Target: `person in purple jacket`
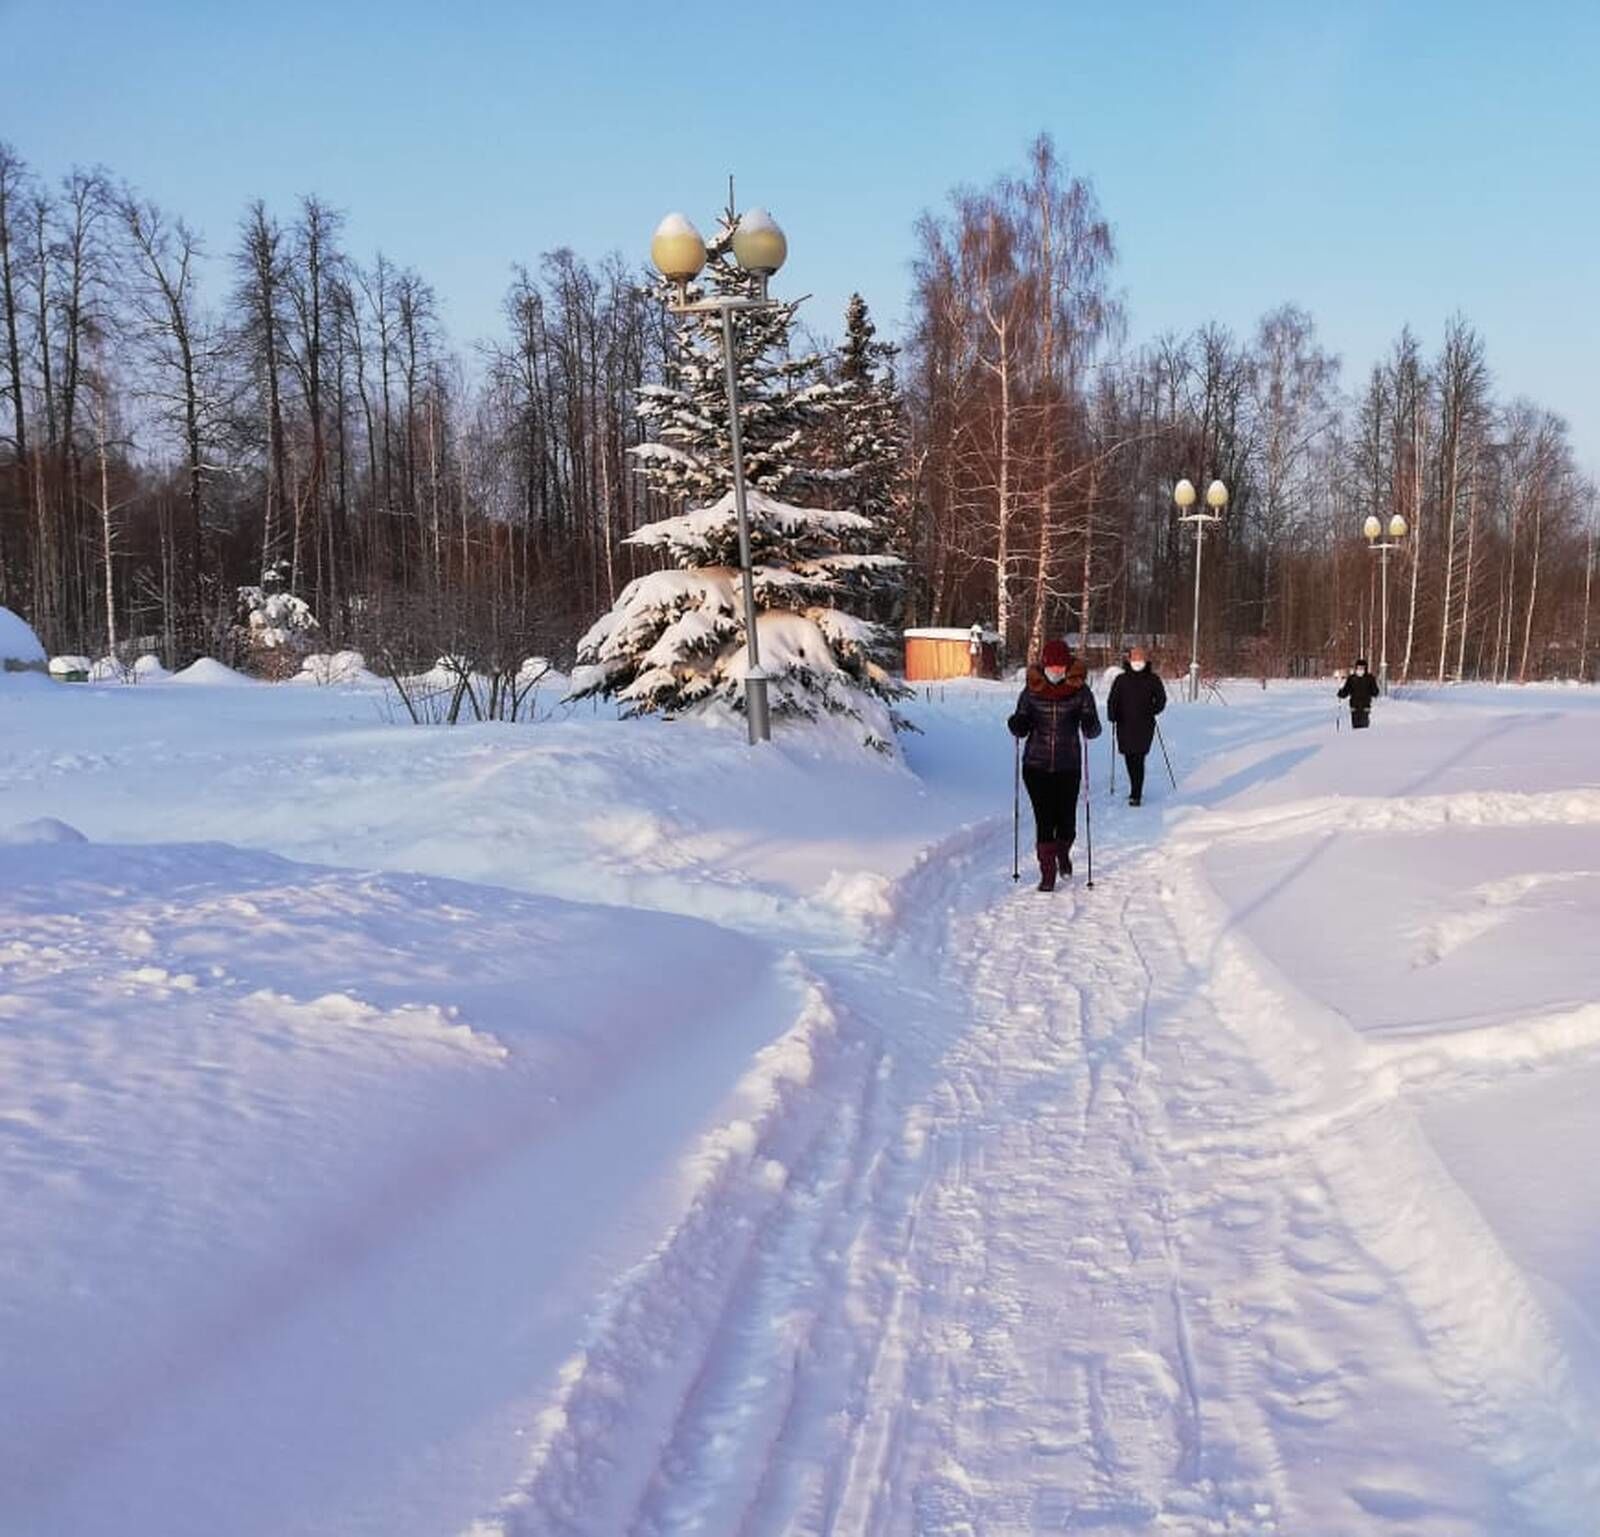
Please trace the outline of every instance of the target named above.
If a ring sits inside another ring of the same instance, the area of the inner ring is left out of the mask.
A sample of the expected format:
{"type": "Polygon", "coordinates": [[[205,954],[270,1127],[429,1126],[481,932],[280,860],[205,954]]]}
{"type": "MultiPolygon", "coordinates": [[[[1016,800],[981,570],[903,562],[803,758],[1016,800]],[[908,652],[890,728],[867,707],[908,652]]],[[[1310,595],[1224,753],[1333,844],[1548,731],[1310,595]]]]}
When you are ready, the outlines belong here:
{"type": "Polygon", "coordinates": [[[1039,664],[1028,667],[1025,685],[1007,725],[1014,736],[1025,741],[1022,775],[1034,810],[1041,891],[1054,891],[1058,871],[1072,874],[1070,852],[1076,836],[1076,811],[1082,772],[1080,738],[1095,739],[1102,729],[1092,692],[1086,684],[1084,668],[1061,639],[1045,644],[1039,664]]]}

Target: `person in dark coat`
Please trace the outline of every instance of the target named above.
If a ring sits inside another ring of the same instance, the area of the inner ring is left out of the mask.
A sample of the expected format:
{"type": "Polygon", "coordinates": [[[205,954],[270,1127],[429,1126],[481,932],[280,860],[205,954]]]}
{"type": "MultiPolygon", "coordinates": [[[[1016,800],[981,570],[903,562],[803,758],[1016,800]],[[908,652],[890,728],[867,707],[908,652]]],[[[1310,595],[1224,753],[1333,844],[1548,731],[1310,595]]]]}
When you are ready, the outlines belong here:
{"type": "Polygon", "coordinates": [[[1154,738],[1157,716],[1164,710],[1167,700],[1163,682],[1149,663],[1144,648],[1135,646],[1130,652],[1121,674],[1113,681],[1108,698],[1106,715],[1113,724],[1117,746],[1126,763],[1130,789],[1129,806],[1141,806],[1145,772],[1145,762],[1154,738]]]}
{"type": "Polygon", "coordinates": [[[1039,891],[1053,891],[1058,873],[1072,874],[1070,852],[1076,835],[1076,813],[1082,770],[1081,736],[1090,740],[1101,735],[1101,726],[1093,695],[1086,683],[1084,668],[1061,640],[1046,643],[1039,664],[1028,667],[1026,683],[1007,725],[1014,736],[1024,740],[1023,775],[1036,820],[1036,850],[1040,871],[1039,891]]]}
{"type": "Polygon", "coordinates": [[[1369,726],[1371,706],[1380,693],[1377,680],[1368,672],[1366,658],[1359,658],[1338,693],[1338,698],[1349,700],[1352,728],[1361,729],[1369,726]]]}

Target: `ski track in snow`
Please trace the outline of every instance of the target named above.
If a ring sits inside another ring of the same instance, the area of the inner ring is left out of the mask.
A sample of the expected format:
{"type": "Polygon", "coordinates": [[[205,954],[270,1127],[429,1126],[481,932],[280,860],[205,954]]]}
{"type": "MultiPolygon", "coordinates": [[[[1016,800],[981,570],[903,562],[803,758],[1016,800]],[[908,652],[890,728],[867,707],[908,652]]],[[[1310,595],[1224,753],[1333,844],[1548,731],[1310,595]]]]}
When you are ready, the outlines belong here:
{"type": "MultiPolygon", "coordinates": [[[[760,1132],[760,1152],[706,1220],[717,1232],[686,1274],[663,1267],[608,1304],[613,1320],[643,1315],[669,1334],[670,1391],[601,1389],[620,1415],[552,1409],[567,1440],[477,1534],[608,1533],[959,1537],[1002,1532],[1577,1534],[1600,1503],[1594,1407],[1580,1401],[1538,1300],[1423,1140],[1405,1095],[1470,1076],[1477,1061],[1518,1051],[1532,1065],[1600,1050],[1600,1008],[1553,1016],[1511,1042],[1479,1036],[1365,1040],[1292,989],[1237,935],[1199,864],[1217,839],[1297,837],[1355,819],[1406,832],[1460,819],[1481,826],[1600,817],[1600,796],[1439,796],[1406,805],[1301,804],[1264,813],[1188,815],[1160,850],[1111,836],[1097,890],[993,892],[1010,828],[968,829],[928,855],[892,896],[895,924],[875,958],[834,961],[812,1005],[829,1020],[815,1072],[760,1132]]],[[[593,1358],[572,1367],[579,1383],[597,1375],[593,1358]]]]}

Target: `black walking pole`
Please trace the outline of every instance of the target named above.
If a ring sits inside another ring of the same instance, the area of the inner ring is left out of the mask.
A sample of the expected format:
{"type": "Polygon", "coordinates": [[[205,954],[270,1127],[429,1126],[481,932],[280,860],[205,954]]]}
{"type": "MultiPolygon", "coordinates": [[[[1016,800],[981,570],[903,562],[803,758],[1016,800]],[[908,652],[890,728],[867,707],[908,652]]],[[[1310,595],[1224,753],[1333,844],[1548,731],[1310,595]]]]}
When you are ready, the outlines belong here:
{"type": "Polygon", "coordinates": [[[1164,760],[1166,764],[1173,789],[1177,790],[1176,781],[1159,724],[1159,720],[1154,721],[1157,738],[1160,743],[1164,760]]]}
{"type": "MultiPolygon", "coordinates": [[[[1083,774],[1085,818],[1087,862],[1086,881],[1086,888],[1092,890],[1094,886],[1093,873],[1092,808],[1092,794],[1090,790],[1088,773],[1083,774]]],[[[1085,742],[1084,755],[1085,769],[1088,761],[1087,747],[1085,742]]]]}
{"type": "Polygon", "coordinates": [[[1020,787],[1022,752],[1023,746],[1022,739],[1017,738],[1015,744],[1013,839],[1013,882],[1020,880],[1020,787]]]}
{"type": "Polygon", "coordinates": [[[1109,739],[1111,763],[1110,776],[1110,793],[1113,798],[1116,792],[1115,779],[1115,762],[1117,755],[1116,741],[1117,727],[1113,721],[1113,729],[1109,739]]]}

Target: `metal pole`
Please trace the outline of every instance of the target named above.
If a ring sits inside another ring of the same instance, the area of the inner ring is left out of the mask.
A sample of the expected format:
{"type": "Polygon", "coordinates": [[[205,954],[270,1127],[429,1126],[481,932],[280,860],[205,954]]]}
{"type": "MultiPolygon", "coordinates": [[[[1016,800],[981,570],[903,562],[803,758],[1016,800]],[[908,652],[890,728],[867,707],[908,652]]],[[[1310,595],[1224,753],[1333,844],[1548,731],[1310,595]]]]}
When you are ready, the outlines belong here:
{"type": "Polygon", "coordinates": [[[1023,751],[1023,739],[1017,738],[1015,745],[1013,816],[1013,882],[1020,880],[1020,804],[1021,770],[1023,751]]]}
{"type": "Polygon", "coordinates": [[[1196,551],[1193,623],[1190,670],[1190,702],[1197,702],[1199,697],[1198,631],[1199,627],[1201,580],[1201,567],[1204,523],[1197,518],[1195,522],[1196,532],[1196,551]]]}
{"type": "Polygon", "coordinates": [[[1164,759],[1174,791],[1177,789],[1176,780],[1158,720],[1154,720],[1154,724],[1157,739],[1161,746],[1164,759]]]}
{"type": "Polygon", "coordinates": [[[1380,641],[1380,660],[1379,679],[1380,693],[1387,698],[1389,690],[1389,677],[1387,655],[1388,609],[1387,588],[1387,569],[1390,545],[1386,543],[1380,546],[1382,602],[1382,629],[1380,641]]]}
{"type": "Polygon", "coordinates": [[[729,404],[734,496],[738,525],[743,595],[749,663],[746,681],[746,704],[749,740],[752,745],[770,740],[767,678],[760,665],[743,460],[736,374],[734,335],[730,308],[723,305],[721,312],[727,392],[729,404]]]}
{"type": "Polygon", "coordinates": [[[1084,771],[1082,778],[1085,827],[1087,863],[1086,886],[1090,890],[1094,889],[1093,866],[1092,806],[1092,793],[1089,794],[1087,738],[1082,740],[1082,763],[1084,771]]]}

